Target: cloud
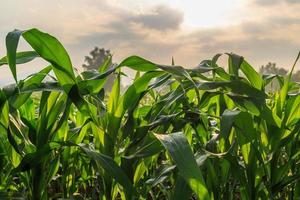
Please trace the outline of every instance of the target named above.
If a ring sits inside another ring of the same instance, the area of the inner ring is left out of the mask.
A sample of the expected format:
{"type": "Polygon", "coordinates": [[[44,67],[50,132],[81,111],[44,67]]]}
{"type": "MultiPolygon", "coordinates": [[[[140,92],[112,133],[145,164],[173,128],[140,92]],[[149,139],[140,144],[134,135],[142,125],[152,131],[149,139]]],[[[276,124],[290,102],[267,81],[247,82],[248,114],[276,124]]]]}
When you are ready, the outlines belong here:
{"type": "Polygon", "coordinates": [[[140,14],[132,17],[131,20],[137,23],[141,23],[144,27],[161,31],[178,29],[181,24],[182,24],[183,20],[183,13],[178,10],[165,5],[160,5],[155,7],[152,13],[140,14]]]}
{"type": "Polygon", "coordinates": [[[276,4],[281,2],[281,0],[255,0],[255,3],[259,5],[267,6],[276,5],[276,4]]]}
{"type": "Polygon", "coordinates": [[[234,52],[244,56],[252,63],[258,67],[263,64],[269,61],[278,62],[283,67],[290,67],[286,64],[292,61],[293,57],[299,50],[299,45],[296,44],[286,39],[262,39],[254,37],[249,37],[234,41],[223,40],[213,44],[206,44],[201,46],[200,51],[217,52],[234,52]]]}
{"type": "Polygon", "coordinates": [[[94,32],[77,38],[77,43],[68,45],[70,49],[78,49],[82,50],[84,49],[88,50],[96,46],[104,47],[110,49],[114,54],[114,59],[119,61],[132,54],[137,54],[141,56],[147,57],[149,59],[153,59],[159,61],[165,61],[161,58],[166,58],[171,59],[172,55],[180,44],[170,37],[171,33],[163,33],[159,31],[153,30],[146,30],[142,27],[134,23],[129,21],[125,22],[121,20],[105,25],[105,29],[110,30],[103,32],[104,31],[94,32]],[[169,40],[165,40],[166,37],[169,40]]]}
{"type": "Polygon", "coordinates": [[[257,0],[253,1],[258,5],[265,6],[271,6],[276,5],[282,3],[291,4],[295,4],[300,3],[300,0],[257,0]]]}
{"type": "Polygon", "coordinates": [[[280,66],[288,68],[296,55],[300,49],[300,42],[298,38],[298,32],[300,31],[299,20],[295,20],[298,18],[278,17],[271,17],[263,20],[254,22],[250,21],[228,27],[207,29],[202,29],[185,36],[186,40],[183,43],[190,43],[189,48],[194,50],[189,50],[190,54],[190,61],[196,62],[195,58],[200,57],[204,58],[211,57],[216,53],[233,52],[242,55],[255,66],[257,67],[268,62],[268,61],[277,62],[280,66]]]}
{"type": "Polygon", "coordinates": [[[286,0],[287,3],[300,3],[300,0],[286,0]]]}
{"type": "MultiPolygon", "coordinates": [[[[179,46],[184,45],[177,41],[179,33],[181,34],[180,26],[183,21],[183,14],[179,11],[169,6],[163,5],[158,5],[150,9],[146,12],[137,14],[139,13],[130,12],[121,8],[114,9],[114,18],[107,23],[97,24],[93,31],[79,35],[73,41],[66,44],[68,50],[69,48],[73,56],[77,58],[79,53],[86,52],[86,54],[95,46],[103,47],[111,50],[114,54],[114,60],[119,61],[132,54],[143,56],[149,59],[153,59],[159,62],[169,61],[174,54],[179,46]]],[[[79,63],[83,61],[83,59],[74,58],[76,59],[74,63],[79,63]]]]}

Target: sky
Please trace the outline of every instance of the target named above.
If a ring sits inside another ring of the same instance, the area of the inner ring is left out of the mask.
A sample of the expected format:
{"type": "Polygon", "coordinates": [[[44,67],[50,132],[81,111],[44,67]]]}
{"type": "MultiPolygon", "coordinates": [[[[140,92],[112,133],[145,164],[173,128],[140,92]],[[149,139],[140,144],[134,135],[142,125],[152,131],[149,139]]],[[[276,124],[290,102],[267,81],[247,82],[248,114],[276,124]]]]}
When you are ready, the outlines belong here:
{"type": "MultiPolygon", "coordinates": [[[[170,64],[173,56],[176,64],[186,67],[194,67],[203,60],[211,58],[218,53],[232,52],[244,56],[256,69],[269,62],[275,62],[278,66],[290,69],[300,48],[299,34],[300,30],[300,0],[155,0],[40,0],[0,0],[0,58],[6,54],[5,37],[8,32],[14,29],[26,30],[35,27],[56,37],[65,46],[71,57],[74,66],[80,69],[86,55],[96,46],[110,49],[113,54],[113,61],[119,62],[131,55],[139,55],[159,64],[170,64]]],[[[48,64],[38,59],[32,63],[18,67],[18,74],[23,77],[37,71],[48,64]]],[[[0,67],[0,84],[12,81],[7,67],[0,67]]],[[[22,40],[18,50],[27,50],[31,48],[22,40]]]]}

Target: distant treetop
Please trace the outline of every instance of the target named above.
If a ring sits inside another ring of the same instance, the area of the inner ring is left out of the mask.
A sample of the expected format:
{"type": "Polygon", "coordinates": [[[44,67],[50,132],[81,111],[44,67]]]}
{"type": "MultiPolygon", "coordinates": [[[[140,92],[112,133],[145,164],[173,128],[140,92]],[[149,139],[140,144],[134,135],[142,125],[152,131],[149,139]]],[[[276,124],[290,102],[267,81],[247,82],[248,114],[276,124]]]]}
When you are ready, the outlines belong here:
{"type": "Polygon", "coordinates": [[[98,70],[99,66],[100,66],[106,61],[109,56],[113,56],[112,55],[110,51],[111,50],[105,50],[107,49],[95,47],[90,53],[90,56],[85,56],[85,60],[86,64],[84,64],[81,66],[85,69],[83,70],[98,70]]]}
{"type": "Polygon", "coordinates": [[[269,62],[268,64],[264,65],[263,64],[259,70],[260,73],[263,74],[273,74],[285,76],[288,72],[286,69],[282,68],[276,66],[276,63],[273,63],[269,62]]]}

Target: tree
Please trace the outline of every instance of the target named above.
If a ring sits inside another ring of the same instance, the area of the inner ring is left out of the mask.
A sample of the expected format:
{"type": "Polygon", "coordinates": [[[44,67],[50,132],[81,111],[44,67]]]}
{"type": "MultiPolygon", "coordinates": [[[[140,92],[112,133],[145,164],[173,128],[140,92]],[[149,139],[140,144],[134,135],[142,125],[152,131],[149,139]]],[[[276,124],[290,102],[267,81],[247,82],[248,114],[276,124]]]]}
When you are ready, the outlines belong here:
{"type": "Polygon", "coordinates": [[[105,50],[104,48],[100,48],[96,47],[90,52],[90,56],[85,56],[85,62],[88,64],[84,64],[82,65],[85,70],[98,70],[99,66],[101,66],[108,58],[108,57],[112,56],[110,52],[110,50],[105,50]]]}
{"type": "MultiPolygon", "coordinates": [[[[270,62],[265,65],[262,65],[260,69],[259,70],[260,74],[265,75],[275,75],[286,76],[288,72],[287,70],[283,68],[277,67],[276,63],[272,63],[270,62]]],[[[280,89],[280,86],[276,79],[273,79],[269,85],[265,88],[269,91],[275,91],[280,89]]]]}
{"type": "MultiPolygon", "coordinates": [[[[85,56],[85,62],[87,63],[82,65],[82,66],[84,70],[96,70],[98,71],[100,66],[102,66],[112,55],[110,51],[103,48],[100,48],[96,47],[90,52],[90,56],[85,56]]],[[[108,91],[110,91],[112,87],[115,78],[116,78],[115,74],[112,74],[108,76],[106,83],[104,86],[104,89],[108,91]]],[[[112,60],[110,60],[109,67],[110,67],[113,65],[112,60]]]]}
{"type": "MultiPolygon", "coordinates": [[[[277,67],[276,64],[277,63],[273,63],[269,62],[268,64],[264,66],[263,64],[259,70],[260,74],[266,74],[264,75],[270,74],[274,74],[278,75],[285,76],[289,73],[288,72],[286,69],[277,67]]],[[[299,82],[300,82],[300,70],[297,71],[292,74],[292,81],[299,82]]]]}
{"type": "Polygon", "coordinates": [[[276,63],[273,63],[269,62],[268,64],[264,65],[263,64],[259,70],[260,73],[263,74],[274,74],[284,76],[289,72],[283,68],[280,68],[276,66],[276,63]]]}

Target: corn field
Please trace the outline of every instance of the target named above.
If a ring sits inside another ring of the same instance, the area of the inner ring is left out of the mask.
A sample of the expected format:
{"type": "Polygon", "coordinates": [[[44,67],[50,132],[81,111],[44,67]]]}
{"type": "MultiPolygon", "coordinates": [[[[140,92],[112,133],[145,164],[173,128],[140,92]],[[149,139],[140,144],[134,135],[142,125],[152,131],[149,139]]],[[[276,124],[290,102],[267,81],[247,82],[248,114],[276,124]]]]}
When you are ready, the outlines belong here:
{"type": "Polygon", "coordinates": [[[75,73],[70,57],[64,47],[55,37],[36,29],[23,31],[16,30],[7,34],[6,41],[7,54],[0,61],[0,67],[8,66],[16,83],[0,88],[0,199],[99,199],[103,200],[118,199],[197,199],[201,200],[236,199],[248,200],[261,199],[300,199],[300,105],[299,84],[290,80],[299,56],[287,77],[275,75],[261,75],[241,56],[231,53],[223,55],[219,54],[210,59],[202,61],[196,68],[188,69],[175,64],[167,65],[156,64],[138,56],[130,56],[117,65],[109,66],[111,57],[97,70],[75,73]],[[50,63],[40,71],[22,80],[18,80],[17,65],[29,62],[36,58],[42,59],[50,63]],[[120,91],[124,68],[131,68],[136,73],[133,82],[125,91],[120,91]],[[110,74],[117,74],[111,91],[104,91],[103,87],[107,78],[110,74]],[[29,51],[16,51],[21,37],[33,48],[29,51]],[[281,88],[277,91],[269,91],[265,88],[273,81],[278,82],[281,88]],[[228,58],[228,66],[223,67],[218,65],[218,60],[221,56],[228,58]]]}

